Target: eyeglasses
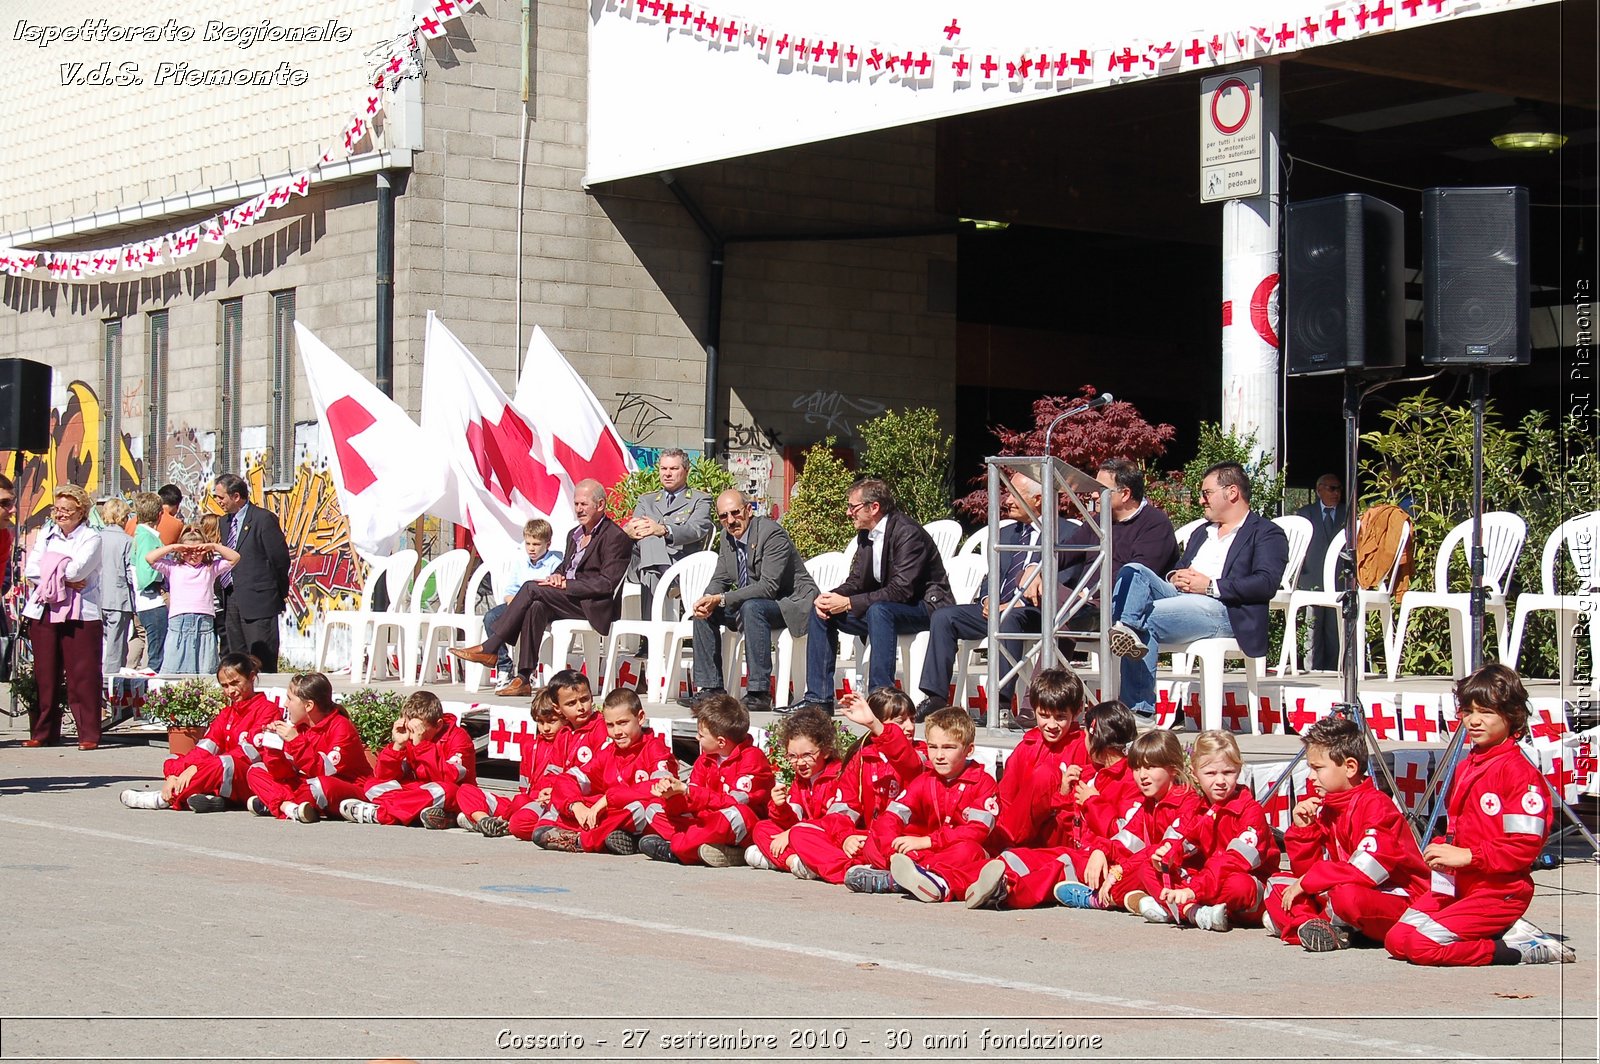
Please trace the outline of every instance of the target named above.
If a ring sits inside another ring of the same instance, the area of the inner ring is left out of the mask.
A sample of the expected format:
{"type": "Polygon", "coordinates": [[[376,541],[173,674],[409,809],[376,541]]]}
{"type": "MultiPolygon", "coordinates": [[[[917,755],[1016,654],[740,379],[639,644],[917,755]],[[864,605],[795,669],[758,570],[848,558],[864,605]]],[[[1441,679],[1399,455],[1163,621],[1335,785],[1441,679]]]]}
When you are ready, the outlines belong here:
{"type": "Polygon", "coordinates": [[[870,504],[865,502],[847,504],[846,510],[847,514],[852,516],[870,504]]]}
{"type": "Polygon", "coordinates": [[[0,497],[0,509],[11,509],[15,507],[16,501],[14,497],[0,497]]]}
{"type": "Polygon", "coordinates": [[[741,510],[736,511],[720,512],[715,515],[720,519],[726,521],[745,516],[745,511],[741,510]]]}
{"type": "Polygon", "coordinates": [[[1203,488],[1201,491],[1201,498],[1208,499],[1214,496],[1220,496],[1224,494],[1226,490],[1225,486],[1216,488],[1203,488]]]}
{"type": "Polygon", "coordinates": [[[820,751],[806,752],[808,753],[789,754],[787,758],[790,762],[799,763],[807,763],[814,762],[820,759],[821,755],[820,751]]]}

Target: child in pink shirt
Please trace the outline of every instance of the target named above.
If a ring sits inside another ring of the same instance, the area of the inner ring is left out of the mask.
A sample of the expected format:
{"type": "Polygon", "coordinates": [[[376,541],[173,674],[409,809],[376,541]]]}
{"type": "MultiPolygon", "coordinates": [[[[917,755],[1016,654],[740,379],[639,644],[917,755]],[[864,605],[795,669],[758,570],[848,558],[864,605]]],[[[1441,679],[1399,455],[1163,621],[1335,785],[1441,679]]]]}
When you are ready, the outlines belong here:
{"type": "Polygon", "coordinates": [[[184,528],[177,543],[160,547],[147,553],[145,561],[165,576],[169,584],[168,619],[162,669],[165,673],[209,674],[217,668],[217,640],[215,631],[213,597],[215,581],[239,561],[239,553],[223,544],[207,541],[200,528],[191,525],[184,528]]]}

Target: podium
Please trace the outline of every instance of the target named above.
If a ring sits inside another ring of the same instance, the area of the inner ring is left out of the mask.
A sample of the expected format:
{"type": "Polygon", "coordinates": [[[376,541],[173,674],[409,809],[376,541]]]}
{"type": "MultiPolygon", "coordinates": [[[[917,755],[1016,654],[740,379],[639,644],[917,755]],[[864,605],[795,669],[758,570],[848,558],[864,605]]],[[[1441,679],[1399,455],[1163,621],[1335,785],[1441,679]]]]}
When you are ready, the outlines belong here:
{"type": "MultiPolygon", "coordinates": [[[[1064,634],[1077,642],[1095,641],[1099,648],[1101,700],[1117,698],[1120,673],[1109,650],[1113,586],[1111,490],[1086,472],[1052,456],[1003,456],[986,458],[988,501],[988,588],[997,591],[1015,553],[1039,551],[1038,570],[1041,577],[1040,632],[1006,632],[1005,640],[1022,643],[1026,650],[1016,659],[1006,651],[999,634],[1004,604],[991,601],[988,620],[986,727],[999,728],[1005,724],[998,698],[1001,683],[1022,675],[1027,668],[1046,669],[1065,665],[1058,641],[1064,634]],[[1041,484],[1041,512],[1034,513],[1028,499],[1017,498],[1018,506],[1040,531],[1038,547],[1000,542],[1000,496],[1009,492],[1011,474],[1028,476],[1041,484]],[[1069,586],[1060,584],[1061,562],[1075,555],[1088,556],[1079,576],[1069,586]],[[1096,593],[1099,599],[1095,628],[1067,629],[1070,621],[1089,606],[1096,593]],[[1065,546],[1062,541],[1077,527],[1091,531],[1084,543],[1065,546]]],[[[1032,577],[1025,575],[1022,586],[1032,577]]]]}

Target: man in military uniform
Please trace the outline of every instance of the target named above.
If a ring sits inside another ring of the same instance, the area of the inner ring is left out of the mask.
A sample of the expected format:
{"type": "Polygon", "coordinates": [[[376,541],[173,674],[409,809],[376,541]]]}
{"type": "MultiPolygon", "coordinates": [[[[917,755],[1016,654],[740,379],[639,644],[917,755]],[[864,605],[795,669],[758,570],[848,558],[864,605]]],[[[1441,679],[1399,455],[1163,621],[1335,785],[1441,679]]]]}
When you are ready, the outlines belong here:
{"type": "Polygon", "coordinates": [[[687,487],[688,459],[683,449],[670,449],[662,451],[657,466],[662,490],[645,493],[637,502],[631,519],[622,527],[635,542],[627,576],[641,585],[641,614],[644,619],[652,619],[653,596],[660,577],[673,563],[690,554],[706,548],[712,531],[712,499],[710,494],[687,487]]]}

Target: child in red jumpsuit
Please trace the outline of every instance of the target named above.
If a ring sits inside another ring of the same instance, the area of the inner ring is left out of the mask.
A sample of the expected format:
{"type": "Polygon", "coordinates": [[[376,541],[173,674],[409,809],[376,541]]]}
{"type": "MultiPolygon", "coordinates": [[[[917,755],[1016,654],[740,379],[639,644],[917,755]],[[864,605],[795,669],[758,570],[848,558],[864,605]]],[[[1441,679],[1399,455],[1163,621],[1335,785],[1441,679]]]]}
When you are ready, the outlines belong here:
{"type": "Polygon", "coordinates": [[[554,772],[549,780],[550,794],[546,798],[523,805],[510,815],[508,825],[510,834],[519,839],[538,843],[540,830],[555,827],[554,821],[547,821],[556,783],[563,777],[572,777],[580,786],[580,793],[587,793],[592,789],[591,770],[607,740],[607,727],[602,715],[597,711],[588,677],[576,670],[567,669],[556,672],[546,688],[565,726],[557,735],[553,761],[554,772]]]}
{"type": "Polygon", "coordinates": [[[1412,834],[1394,800],[1376,789],[1366,773],[1367,748],[1356,721],[1331,715],[1317,722],[1303,736],[1310,772],[1321,792],[1296,804],[1285,840],[1292,876],[1272,876],[1264,920],[1267,930],[1287,943],[1297,942],[1310,953],[1345,948],[1350,929],[1380,943],[1413,901],[1428,890],[1428,872],[1412,834]]]}
{"type": "MultiPolygon", "coordinates": [[[[566,728],[566,723],[556,707],[547,686],[534,690],[529,711],[535,727],[533,739],[522,748],[518,793],[509,797],[491,792],[474,783],[463,784],[456,797],[460,811],[456,818],[457,826],[480,834],[487,838],[502,838],[508,833],[510,817],[525,807],[536,805],[543,811],[549,801],[554,783],[560,774],[558,737],[566,728]]],[[[442,809],[424,811],[424,824],[431,828],[446,828],[451,826],[442,809]]]]}
{"type": "Polygon", "coordinates": [[[147,809],[186,808],[198,813],[215,812],[242,805],[250,795],[246,776],[249,767],[262,759],[254,740],[270,723],[282,718],[282,708],[254,689],[260,664],[248,654],[227,654],[220,661],[216,678],[228,703],[212,722],[205,735],[188,754],[167,759],[163,766],[164,783],[160,791],[124,790],[119,798],[126,807],[147,809]]]}
{"type": "Polygon", "coordinates": [[[1552,803],[1545,779],[1518,747],[1517,739],[1527,731],[1528,693],[1513,669],[1490,663],[1457,683],[1454,691],[1461,723],[1472,746],[1469,755],[1457,766],[1446,801],[1450,835],[1432,840],[1421,856],[1432,872],[1432,890],[1416,897],[1383,939],[1390,954],[1415,964],[1462,966],[1526,963],[1569,963],[1575,960],[1575,951],[1522,919],[1534,892],[1530,867],[1541,852],[1551,825],[1552,803]]]}
{"type": "Polygon", "coordinates": [[[348,822],[405,825],[420,822],[426,809],[439,806],[451,817],[459,811],[454,799],[460,786],[476,780],[476,752],[472,739],[451,714],[446,714],[438,697],[427,690],[411,694],[403,704],[401,716],[392,726],[391,743],[380,752],[374,774],[366,781],[365,800],[354,798],[340,802],[339,815],[348,822]]]}
{"type": "Polygon", "coordinates": [[[361,797],[360,779],[368,773],[367,755],[357,729],[334,699],[331,684],[323,673],[293,675],[288,685],[285,705],[287,719],[269,723],[256,742],[263,760],[248,769],[247,780],[252,795],[247,804],[255,815],[313,824],[326,815],[332,815],[343,800],[361,797]]]}
{"type": "Polygon", "coordinates": [[[653,816],[652,788],[658,781],[678,778],[678,764],[666,740],[647,728],[644,708],[636,692],[623,686],[608,693],[601,715],[608,737],[581,777],[569,774],[557,776],[545,819],[533,834],[533,841],[545,849],[566,852],[608,852],[626,857],[638,852],[637,836],[648,830],[653,816]]]}
{"type": "Polygon", "coordinates": [[[787,869],[797,877],[842,884],[849,869],[856,864],[868,837],[865,829],[924,769],[925,743],[913,744],[915,707],[908,696],[895,688],[880,688],[864,698],[857,692],[847,693],[839,703],[844,717],[866,729],[866,735],[845,760],[835,792],[820,816],[801,820],[789,831],[787,869]],[[908,720],[911,734],[899,723],[908,720]]]}
{"type": "Polygon", "coordinates": [[[1174,871],[1174,884],[1161,890],[1158,905],[1145,905],[1143,913],[1149,922],[1189,924],[1207,930],[1223,932],[1240,925],[1260,926],[1268,877],[1279,868],[1279,851],[1262,808],[1249,788],[1238,785],[1244,762],[1235,737],[1228,731],[1205,731],[1197,736],[1190,754],[1191,770],[1205,807],[1176,824],[1178,838],[1193,848],[1180,864],[1163,858],[1163,863],[1174,871]]]}
{"type": "Polygon", "coordinates": [[[660,800],[660,810],[651,821],[654,834],[641,838],[639,847],[650,859],[722,867],[741,864],[754,826],[766,811],[775,776],[765,754],[751,743],[748,709],[737,699],[723,693],[696,702],[697,730],[701,751],[687,784],[677,778],[657,780],[651,794],[660,800]]]}
{"type": "Polygon", "coordinates": [[[837,732],[829,714],[815,707],[797,711],[782,724],[780,733],[791,778],[778,780],[772,790],[768,805],[768,817],[754,825],[752,845],[745,850],[744,859],[747,865],[765,870],[789,871],[791,830],[801,822],[821,818],[837,796],[842,765],[837,755],[837,732]]]}

